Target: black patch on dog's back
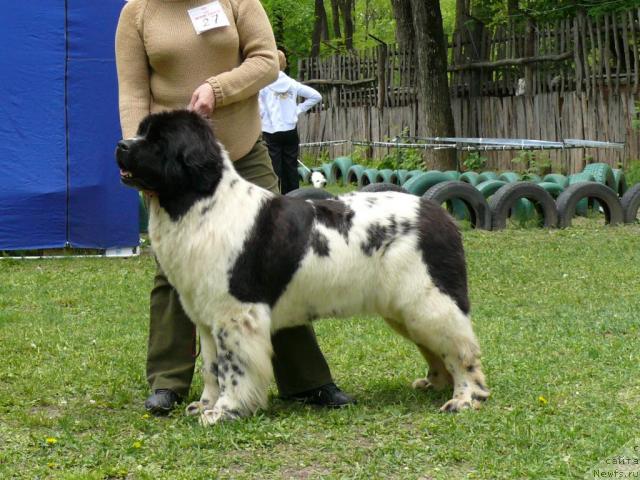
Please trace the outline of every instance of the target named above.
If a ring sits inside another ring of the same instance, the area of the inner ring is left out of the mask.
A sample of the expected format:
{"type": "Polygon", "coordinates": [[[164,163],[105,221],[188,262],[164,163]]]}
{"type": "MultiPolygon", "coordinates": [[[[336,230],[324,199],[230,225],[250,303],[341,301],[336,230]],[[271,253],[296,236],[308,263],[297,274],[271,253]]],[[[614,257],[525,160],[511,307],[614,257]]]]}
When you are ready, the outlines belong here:
{"type": "Polygon", "coordinates": [[[346,240],[352,225],[355,212],[343,202],[338,199],[331,200],[313,200],[312,203],[315,208],[315,215],[318,222],[324,224],[327,228],[336,229],[346,240]]]}
{"type": "Polygon", "coordinates": [[[379,250],[389,238],[389,232],[387,227],[377,223],[375,223],[368,226],[366,232],[367,234],[366,241],[361,244],[361,248],[364,254],[368,256],[372,256],[374,251],[379,250]]]}
{"type": "Polygon", "coordinates": [[[314,229],[311,235],[311,247],[315,254],[319,256],[324,257],[329,256],[330,251],[327,237],[318,231],[314,229]]]}
{"type": "Polygon", "coordinates": [[[438,289],[451,297],[465,314],[469,314],[470,306],[468,296],[466,266],[461,236],[457,227],[445,210],[431,200],[421,199],[420,203],[418,221],[418,230],[419,248],[422,254],[422,258],[428,269],[429,273],[438,289]]]}
{"type": "Polygon", "coordinates": [[[244,243],[242,251],[229,273],[229,292],[240,301],[263,303],[273,306],[284,291],[299,266],[302,259],[309,247],[309,240],[314,217],[311,204],[301,200],[282,196],[271,198],[264,202],[251,231],[244,243]]]}

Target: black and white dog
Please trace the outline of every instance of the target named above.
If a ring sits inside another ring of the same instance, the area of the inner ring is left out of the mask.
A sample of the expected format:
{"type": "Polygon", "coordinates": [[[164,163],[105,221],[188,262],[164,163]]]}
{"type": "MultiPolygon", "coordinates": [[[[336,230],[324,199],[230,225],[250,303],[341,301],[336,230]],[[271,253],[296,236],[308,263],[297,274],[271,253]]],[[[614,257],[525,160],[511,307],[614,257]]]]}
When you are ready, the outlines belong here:
{"type": "Polygon", "coordinates": [[[188,405],[186,413],[199,415],[204,425],[250,415],[266,404],[268,386],[272,378],[270,335],[276,330],[303,324],[324,316],[348,316],[360,313],[379,313],[394,330],[416,344],[429,365],[428,376],[414,381],[414,388],[443,388],[453,383],[453,397],[440,410],[455,411],[476,406],[489,396],[479,360],[480,350],[470,323],[465,261],[461,238],[455,223],[440,206],[415,196],[398,193],[350,193],[331,200],[308,201],[271,194],[241,178],[205,120],[185,110],[151,115],[141,122],[137,137],[118,142],[117,159],[123,183],[151,193],[149,230],[152,247],[171,284],[177,289],[186,312],[199,329],[203,361],[204,389],[200,401],[188,405]]]}

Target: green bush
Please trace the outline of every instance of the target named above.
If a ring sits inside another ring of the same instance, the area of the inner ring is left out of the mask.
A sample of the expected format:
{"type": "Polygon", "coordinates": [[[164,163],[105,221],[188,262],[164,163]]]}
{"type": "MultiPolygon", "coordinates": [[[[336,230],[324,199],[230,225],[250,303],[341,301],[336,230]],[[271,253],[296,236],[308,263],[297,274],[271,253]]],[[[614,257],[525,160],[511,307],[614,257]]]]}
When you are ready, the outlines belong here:
{"type": "Polygon", "coordinates": [[[628,186],[631,186],[637,183],[640,183],[640,160],[632,160],[630,163],[628,168],[626,169],[625,176],[628,186]]]}
{"type": "Polygon", "coordinates": [[[466,171],[474,171],[478,172],[482,170],[485,166],[487,162],[487,157],[483,156],[478,152],[470,152],[463,161],[463,165],[466,171]]]}

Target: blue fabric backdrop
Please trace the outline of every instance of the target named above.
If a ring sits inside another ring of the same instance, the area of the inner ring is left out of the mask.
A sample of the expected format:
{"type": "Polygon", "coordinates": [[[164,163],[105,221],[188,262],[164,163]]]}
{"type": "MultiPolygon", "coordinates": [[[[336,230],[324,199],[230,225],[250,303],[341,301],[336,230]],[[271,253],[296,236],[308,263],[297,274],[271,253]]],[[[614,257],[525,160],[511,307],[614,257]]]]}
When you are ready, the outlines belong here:
{"type": "Polygon", "coordinates": [[[32,0],[28,2],[5,1],[0,18],[0,44],[5,45],[0,52],[0,193],[0,250],[54,248],[68,245],[81,248],[104,248],[134,246],[138,244],[138,197],[136,192],[120,184],[114,157],[115,144],[120,137],[117,103],[117,82],[114,58],[114,38],[118,15],[125,1],[117,0],[90,2],[79,0],[32,0]]]}

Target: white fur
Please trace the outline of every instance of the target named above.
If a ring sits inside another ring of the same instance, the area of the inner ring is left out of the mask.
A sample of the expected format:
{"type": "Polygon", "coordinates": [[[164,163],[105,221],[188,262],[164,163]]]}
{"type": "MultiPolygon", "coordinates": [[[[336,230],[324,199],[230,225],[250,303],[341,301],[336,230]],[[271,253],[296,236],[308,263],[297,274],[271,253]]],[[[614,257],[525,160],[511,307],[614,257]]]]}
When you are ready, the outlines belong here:
{"type": "Polygon", "coordinates": [[[317,172],[312,172],[311,177],[311,182],[314,188],[320,188],[320,189],[325,187],[327,182],[325,177],[323,173],[319,172],[315,171],[317,172]]]}
{"type": "Polygon", "coordinates": [[[367,229],[374,221],[384,224],[392,213],[399,220],[416,221],[419,204],[419,197],[394,192],[352,194],[340,198],[356,213],[346,239],[337,231],[317,223],[313,226],[328,239],[330,254],[324,257],[316,255],[309,249],[296,272],[272,310],[265,304],[242,303],[229,293],[228,274],[240,254],[263,202],[273,194],[247,182],[238,175],[225,155],[226,168],[214,196],[199,201],[177,222],[172,221],[155,198],[151,198],[149,230],[152,247],[169,280],[179,292],[185,311],[198,327],[201,336],[205,387],[200,401],[190,405],[186,412],[200,415],[201,422],[206,425],[237,416],[246,416],[265,406],[267,389],[272,377],[270,335],[276,330],[308,322],[310,311],[315,316],[347,316],[359,313],[380,314],[398,332],[417,344],[430,366],[429,376],[413,382],[416,388],[441,387],[454,380],[454,396],[442,409],[456,410],[473,406],[488,396],[479,361],[479,349],[469,319],[451,298],[436,288],[421,258],[415,232],[400,237],[390,246],[366,255],[360,247],[367,238],[367,229]],[[228,351],[245,372],[232,383],[230,379],[207,370],[220,354],[228,351]],[[376,198],[376,208],[366,205],[370,198],[376,198]],[[210,207],[206,215],[201,214],[203,207],[210,207]]]}

